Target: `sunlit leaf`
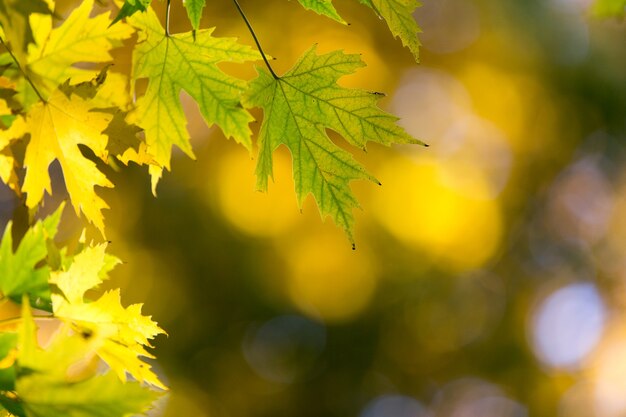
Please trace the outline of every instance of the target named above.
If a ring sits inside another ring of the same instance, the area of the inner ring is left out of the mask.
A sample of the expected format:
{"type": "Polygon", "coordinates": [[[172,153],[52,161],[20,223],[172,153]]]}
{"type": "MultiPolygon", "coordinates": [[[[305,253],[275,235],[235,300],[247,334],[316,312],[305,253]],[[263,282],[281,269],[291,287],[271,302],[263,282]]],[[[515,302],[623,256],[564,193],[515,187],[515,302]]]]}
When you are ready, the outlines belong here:
{"type": "Polygon", "coordinates": [[[333,143],[324,129],[329,128],[340,134],[351,144],[363,149],[369,140],[387,145],[394,143],[419,143],[396,125],[397,118],[382,111],[376,105],[380,95],[362,90],[342,88],[336,83],[340,76],[352,73],[364,65],[358,55],[348,55],[338,51],[318,56],[314,47],[305,53],[289,72],[277,80],[264,69],[260,69],[258,78],[252,81],[246,96],[246,105],[263,107],[264,117],[259,140],[259,154],[257,168],[257,185],[260,190],[267,190],[268,177],[272,175],[272,153],[282,143],[290,149],[293,160],[293,173],[298,201],[300,205],[309,193],[313,194],[323,217],[330,216],[336,224],[344,229],[351,241],[354,220],[352,210],[359,205],[349,186],[350,181],[356,179],[367,179],[377,182],[350,154],[333,143]]]}
{"type": "Polygon", "coordinates": [[[107,136],[102,133],[107,127],[112,118],[110,114],[93,111],[89,102],[75,94],[68,96],[60,90],[56,90],[46,102],[40,102],[31,108],[26,118],[30,139],[26,152],[24,162],[26,173],[22,190],[27,194],[26,203],[28,207],[34,208],[42,201],[45,192],[52,194],[51,182],[47,167],[55,160],[59,161],[63,173],[63,178],[73,206],[77,213],[81,212],[104,234],[104,228],[102,210],[108,207],[104,200],[95,193],[94,186],[113,187],[113,185],[97,167],[95,163],[83,156],[78,145],[84,145],[91,149],[98,158],[107,161],[107,136]]]}
{"type": "Polygon", "coordinates": [[[52,11],[44,0],[2,0],[0,3],[0,25],[7,39],[2,39],[9,44],[13,52],[23,64],[28,45],[34,42],[33,32],[30,26],[29,17],[34,14],[52,15],[52,11]]]}
{"type": "MultiPolygon", "coordinates": [[[[93,7],[94,0],[84,0],[68,17],[58,28],[53,28],[53,21],[51,16],[42,16],[33,20],[37,23],[34,27],[37,44],[29,49],[27,70],[36,83],[39,90],[46,96],[54,91],[58,85],[70,78],[83,77],[73,81],[83,81],[91,78],[95,75],[93,70],[87,70],[74,67],[75,63],[104,63],[112,60],[111,49],[121,45],[121,41],[130,37],[133,32],[132,28],[124,23],[120,23],[110,27],[109,13],[103,13],[90,18],[93,7]]],[[[33,100],[32,91],[28,89],[33,100]]]]}
{"type": "Polygon", "coordinates": [[[299,0],[303,7],[310,10],[314,11],[320,15],[324,15],[333,19],[341,23],[346,23],[339,15],[336,10],[332,4],[332,0],[299,0]]]}
{"type": "MultiPolygon", "coordinates": [[[[29,228],[19,244],[17,250],[13,252],[12,226],[10,222],[5,230],[0,246],[0,290],[5,296],[10,297],[16,302],[20,302],[23,295],[29,295],[33,300],[39,299],[50,304],[50,292],[48,282],[50,271],[47,265],[42,266],[38,265],[47,255],[47,241],[53,239],[56,234],[63,207],[62,205],[55,213],[42,221],[38,221],[33,227],[29,228]]],[[[40,308],[45,305],[41,303],[40,308]]]]}
{"type": "Polygon", "coordinates": [[[202,11],[206,4],[206,0],[183,0],[183,3],[187,11],[188,16],[190,21],[192,25],[193,30],[195,31],[199,30],[200,20],[202,16],[202,11]]]}
{"type": "Polygon", "coordinates": [[[417,34],[421,32],[412,14],[415,9],[419,6],[418,0],[358,0],[362,3],[373,9],[378,15],[385,19],[390,30],[394,36],[400,38],[403,45],[411,51],[417,61],[419,61],[419,49],[420,43],[417,34]]]}
{"type": "Polygon", "coordinates": [[[114,19],[111,24],[112,25],[118,22],[122,19],[131,16],[137,12],[141,12],[146,11],[152,0],[125,0],[120,10],[117,15],[114,19]]]}
{"type": "Polygon", "coordinates": [[[150,318],[141,314],[142,305],[137,304],[124,308],[121,304],[119,290],[108,291],[94,302],[86,302],[84,295],[86,291],[99,285],[106,277],[106,273],[119,262],[115,258],[107,257],[105,253],[106,244],[87,247],[80,253],[75,256],[69,269],[53,274],[51,280],[62,293],[52,295],[54,314],[70,323],[92,339],[98,341],[96,352],[124,382],[128,373],[141,382],[145,382],[164,389],[165,387],[151,370],[149,365],[142,361],[140,357],[154,357],[144,349],[150,346],[149,340],[165,332],[150,318]]]}
{"type": "Polygon", "coordinates": [[[44,350],[37,345],[35,325],[27,303],[23,303],[23,323],[21,327],[19,344],[20,356],[19,361],[20,371],[17,378],[15,392],[23,409],[28,417],[122,417],[142,413],[146,411],[160,394],[134,382],[123,383],[112,373],[101,375],[88,374],[85,378],[80,375],[72,377],[70,370],[92,354],[93,342],[79,335],[71,335],[66,331],[58,332],[50,345],[44,350]]]}
{"type": "MultiPolygon", "coordinates": [[[[192,158],[193,154],[186,128],[186,119],[179,97],[182,88],[198,103],[201,114],[208,125],[217,124],[227,137],[232,137],[249,149],[251,145],[251,131],[248,125],[254,118],[240,106],[240,96],[247,85],[244,81],[225,74],[216,64],[223,62],[241,62],[258,59],[260,55],[249,47],[239,44],[232,38],[218,38],[212,36],[213,29],[197,31],[195,37],[190,33],[167,36],[154,12],[150,11],[132,17],[131,23],[141,30],[142,42],[136,47],[133,58],[134,78],[149,78],[149,83],[145,94],[137,103],[137,118],[139,126],[145,130],[148,151],[160,166],[169,170],[172,146],[176,145],[192,158]]],[[[152,166],[153,188],[161,174],[161,168],[152,166]]]]}

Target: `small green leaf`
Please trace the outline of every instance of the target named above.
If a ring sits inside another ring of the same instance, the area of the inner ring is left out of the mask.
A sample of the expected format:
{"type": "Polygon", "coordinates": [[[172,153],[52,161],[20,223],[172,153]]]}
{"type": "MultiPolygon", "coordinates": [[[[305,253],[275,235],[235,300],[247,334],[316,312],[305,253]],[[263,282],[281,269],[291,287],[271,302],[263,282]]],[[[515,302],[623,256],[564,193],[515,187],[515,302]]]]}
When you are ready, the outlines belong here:
{"type": "Polygon", "coordinates": [[[38,267],[39,262],[46,258],[48,252],[47,241],[53,239],[56,234],[63,208],[63,204],[55,213],[44,220],[38,222],[26,232],[15,252],[13,252],[12,223],[8,223],[0,244],[0,290],[6,296],[19,303],[23,294],[28,294],[38,308],[49,308],[50,296],[48,281],[50,271],[48,266],[38,267]]]}
{"type": "Polygon", "coordinates": [[[341,18],[332,4],[332,0],[298,0],[304,8],[314,11],[319,14],[324,15],[343,24],[347,23],[341,18]]]}
{"type": "Polygon", "coordinates": [[[18,337],[17,333],[6,332],[4,333],[0,333],[0,391],[10,391],[15,389],[15,379],[16,375],[14,363],[15,359],[15,355],[18,337]]]}
{"type": "Polygon", "coordinates": [[[416,0],[358,0],[363,4],[371,8],[380,16],[385,19],[390,30],[395,37],[399,37],[406,48],[407,46],[413,54],[416,61],[419,61],[419,51],[420,43],[417,34],[421,32],[415,20],[412,15],[413,11],[421,4],[416,0]]]}
{"type": "MultiPolygon", "coordinates": [[[[389,28],[393,35],[400,38],[404,46],[408,48],[413,54],[416,61],[419,61],[419,49],[420,43],[417,35],[421,31],[412,15],[413,11],[421,4],[416,0],[359,0],[360,3],[369,7],[380,17],[386,21],[389,28]]],[[[345,22],[338,14],[332,4],[332,0],[299,0],[303,7],[329,17],[337,21],[345,24],[345,22]]],[[[610,2],[625,1],[623,0],[600,0],[598,1],[610,2]]]]}
{"type": "Polygon", "coordinates": [[[350,154],[333,143],[328,137],[325,129],[329,128],[340,134],[352,145],[365,149],[366,142],[372,141],[387,145],[395,143],[419,143],[396,124],[397,118],[382,111],[376,106],[381,94],[340,87],[336,82],[341,76],[353,73],[356,69],[365,65],[358,55],[349,55],[339,51],[317,56],[314,46],[302,56],[293,68],[282,77],[275,79],[264,69],[259,69],[259,76],[251,82],[245,100],[245,105],[263,108],[264,118],[259,137],[259,155],[256,171],[258,189],[266,191],[268,183],[268,177],[272,176],[272,154],[279,145],[286,145],[291,152],[293,163],[293,173],[299,206],[310,192],[314,196],[323,218],[330,216],[337,225],[343,228],[351,241],[354,221],[352,209],[360,206],[349,186],[350,181],[356,179],[367,179],[377,182],[350,154]]]}
{"type": "Polygon", "coordinates": [[[202,11],[206,4],[206,0],[183,0],[183,3],[187,11],[188,16],[193,28],[194,32],[199,29],[200,22],[202,15],[202,11]]]}
{"type": "Polygon", "coordinates": [[[111,23],[110,25],[112,25],[124,18],[132,16],[135,13],[139,11],[145,12],[152,1],[153,0],[125,0],[125,1],[117,15],[111,23]]]}

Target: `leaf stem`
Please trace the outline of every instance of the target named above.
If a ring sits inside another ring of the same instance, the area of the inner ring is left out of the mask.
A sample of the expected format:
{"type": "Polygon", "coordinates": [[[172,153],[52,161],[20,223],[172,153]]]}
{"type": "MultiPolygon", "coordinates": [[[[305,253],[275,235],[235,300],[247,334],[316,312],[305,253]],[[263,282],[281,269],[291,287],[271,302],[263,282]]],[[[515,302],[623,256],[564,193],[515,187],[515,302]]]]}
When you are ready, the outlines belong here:
{"type": "Polygon", "coordinates": [[[20,72],[24,75],[25,78],[31,86],[41,101],[45,103],[46,101],[42,95],[24,69],[20,64],[16,57],[11,50],[4,40],[0,36],[0,42],[7,51],[15,63],[20,72]]]}
{"type": "Polygon", "coordinates": [[[255,33],[250,23],[242,9],[237,0],[233,0],[234,3],[247,26],[256,44],[258,49],[261,54],[264,61],[268,69],[272,75],[275,80],[278,80],[279,78],[273,70],[265,54],[255,33]]]}
{"type": "Polygon", "coordinates": [[[170,32],[169,28],[170,24],[170,12],[171,0],[167,0],[166,13],[165,31],[166,37],[170,37],[170,32]]]}

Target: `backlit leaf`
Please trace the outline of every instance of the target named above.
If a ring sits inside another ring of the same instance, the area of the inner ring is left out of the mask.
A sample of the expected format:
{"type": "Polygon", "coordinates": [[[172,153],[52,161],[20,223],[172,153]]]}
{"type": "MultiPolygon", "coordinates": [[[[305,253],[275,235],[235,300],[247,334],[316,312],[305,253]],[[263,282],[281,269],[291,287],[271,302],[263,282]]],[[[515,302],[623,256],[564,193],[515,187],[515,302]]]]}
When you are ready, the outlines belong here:
{"type": "Polygon", "coordinates": [[[206,4],[206,0],[183,0],[183,3],[187,11],[188,16],[190,21],[192,25],[193,30],[196,31],[199,29],[200,20],[202,16],[202,11],[206,4]]]}
{"type": "MultiPolygon", "coordinates": [[[[12,226],[10,222],[6,228],[0,244],[0,290],[5,296],[10,297],[16,302],[20,302],[23,295],[29,295],[34,301],[38,298],[44,301],[50,302],[50,292],[48,282],[50,271],[48,267],[38,265],[47,255],[46,241],[53,239],[56,234],[63,208],[63,204],[55,213],[42,221],[38,221],[33,227],[29,228],[19,244],[17,250],[13,252],[12,226]]],[[[43,303],[37,307],[44,307],[43,303]]]]}
{"type": "Polygon", "coordinates": [[[0,26],[4,33],[5,40],[9,44],[14,54],[23,64],[28,45],[34,42],[33,32],[30,26],[29,17],[35,14],[42,14],[49,15],[53,14],[45,0],[2,0],[0,3],[0,26]]]}
{"type": "Polygon", "coordinates": [[[62,329],[56,335],[45,351],[37,345],[35,325],[27,303],[23,303],[23,323],[20,333],[19,349],[20,355],[18,362],[20,369],[18,373],[15,390],[20,405],[28,417],[123,417],[145,412],[160,394],[134,382],[123,383],[112,373],[101,375],[90,373],[85,376],[76,373],[76,367],[90,357],[95,342],[76,334],[72,335],[62,329]]]}
{"type": "Polygon", "coordinates": [[[107,272],[119,261],[107,257],[105,253],[106,244],[87,247],[73,258],[73,262],[68,270],[54,273],[50,281],[59,288],[61,294],[52,294],[53,307],[55,315],[70,323],[93,340],[97,341],[98,345],[95,350],[98,356],[106,362],[122,381],[126,381],[126,372],[137,380],[165,389],[165,387],[151,370],[149,365],[142,361],[140,357],[154,357],[144,349],[150,346],[149,340],[165,332],[150,318],[141,314],[142,304],[137,304],[124,308],[121,304],[119,290],[108,291],[94,302],[86,302],[84,295],[86,291],[99,285],[105,277],[107,272]]]}
{"type": "MultiPolygon", "coordinates": [[[[94,0],[84,0],[68,17],[58,28],[53,28],[53,21],[51,16],[37,16],[33,18],[37,44],[29,49],[28,60],[26,69],[34,80],[39,90],[46,96],[54,91],[58,85],[70,78],[75,82],[88,80],[95,75],[95,71],[77,68],[73,65],[77,63],[102,63],[112,61],[110,50],[121,45],[121,41],[130,37],[134,30],[123,22],[110,27],[109,13],[103,13],[90,18],[93,7],[94,0]]],[[[32,100],[32,89],[27,88],[30,92],[32,100]]]]}
{"type": "Polygon", "coordinates": [[[107,127],[112,118],[110,114],[93,111],[89,102],[75,94],[66,95],[60,90],[56,90],[46,102],[40,102],[32,107],[26,118],[30,139],[26,152],[24,162],[26,173],[22,190],[27,194],[26,203],[28,207],[34,208],[42,201],[45,192],[51,194],[52,190],[48,167],[55,160],[59,161],[67,190],[76,213],[81,212],[104,234],[104,228],[102,210],[108,207],[104,200],[95,193],[94,186],[113,187],[113,185],[93,162],[83,156],[78,145],[88,146],[102,161],[107,161],[107,136],[102,133],[107,127]]]}
{"type": "MultiPolygon", "coordinates": [[[[225,74],[216,65],[222,62],[241,62],[258,59],[260,55],[249,47],[239,44],[232,38],[218,38],[212,36],[213,29],[197,31],[195,37],[190,33],[167,36],[157,17],[151,9],[144,13],[133,16],[130,23],[141,30],[142,43],[138,44],[133,55],[134,79],[149,78],[149,83],[145,94],[137,103],[137,118],[139,126],[144,129],[148,151],[160,166],[169,170],[172,146],[176,145],[192,158],[193,154],[186,128],[186,118],[179,98],[181,89],[187,92],[198,104],[201,113],[208,125],[217,124],[227,137],[232,137],[249,149],[251,145],[251,132],[248,124],[254,119],[240,104],[240,96],[247,85],[244,81],[225,74]]],[[[162,168],[152,166],[153,190],[161,174],[162,168]]]]}
{"type": "Polygon", "coordinates": [[[327,135],[325,128],[332,129],[343,136],[350,144],[364,149],[368,140],[388,145],[395,143],[419,143],[394,123],[398,119],[375,107],[380,95],[361,90],[343,88],[337,85],[338,78],[351,73],[364,65],[358,55],[348,55],[338,51],[318,56],[314,47],[303,55],[293,68],[282,77],[275,79],[264,69],[260,69],[258,78],[252,81],[246,97],[246,105],[263,107],[264,117],[259,140],[259,154],[256,172],[257,176],[257,187],[261,190],[267,190],[268,177],[272,175],[272,153],[281,143],[290,149],[293,160],[293,173],[299,206],[310,192],[314,196],[323,218],[330,216],[336,224],[344,229],[351,241],[354,218],[351,210],[359,205],[349,186],[350,181],[356,179],[367,179],[377,182],[350,154],[333,143],[327,135]]]}
{"type": "Polygon", "coordinates": [[[310,10],[314,11],[320,15],[324,15],[333,19],[341,23],[346,23],[339,15],[332,4],[332,0],[299,0],[303,7],[310,10]]]}

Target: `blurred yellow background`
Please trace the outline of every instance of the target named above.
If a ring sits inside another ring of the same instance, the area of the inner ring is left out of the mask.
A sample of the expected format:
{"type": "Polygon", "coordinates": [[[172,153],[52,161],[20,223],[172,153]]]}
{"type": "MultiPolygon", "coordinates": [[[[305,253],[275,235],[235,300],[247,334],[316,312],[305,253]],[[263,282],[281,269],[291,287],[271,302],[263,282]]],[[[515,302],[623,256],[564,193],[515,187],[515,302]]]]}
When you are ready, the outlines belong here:
{"type": "MultiPolygon", "coordinates": [[[[242,416],[475,417],[618,417],[626,415],[626,26],[623,20],[591,18],[588,0],[425,0],[414,16],[423,30],[420,66],[370,10],[354,1],[335,1],[337,9],[351,25],[344,26],[305,10],[294,0],[240,0],[278,74],[286,71],[311,44],[318,43],[320,53],[338,49],[361,54],[368,66],[342,81],[343,85],[387,93],[379,106],[399,116],[407,131],[431,146],[371,147],[354,155],[384,184],[352,183],[364,210],[357,210],[356,251],[331,221],[322,222],[310,197],[300,213],[296,201],[288,152],[281,148],[275,158],[275,181],[266,195],[255,191],[254,161],[245,150],[204,124],[192,99],[182,94],[197,162],[175,151],[171,173],[166,173],[153,199],[146,171],[133,166],[109,173],[117,188],[100,192],[111,206],[106,218],[111,252],[126,262],[115,270],[110,286],[121,286],[125,303],[141,302],[170,335],[156,340],[157,370],[173,389],[152,415],[212,417],[242,416]]],[[[217,26],[217,36],[235,36],[248,45],[254,44],[231,1],[207,2],[202,27],[217,26]]],[[[9,190],[0,189],[0,225],[11,219],[16,202],[9,190]]],[[[61,239],[71,240],[80,232],[81,224],[66,210],[61,239]]],[[[172,32],[190,30],[184,9],[174,0],[172,32]]],[[[130,69],[129,48],[117,51],[114,72],[130,69]]],[[[223,68],[249,80],[256,74],[252,66],[232,65],[223,68]]],[[[153,2],[162,17],[164,4],[153,2]]]]}

